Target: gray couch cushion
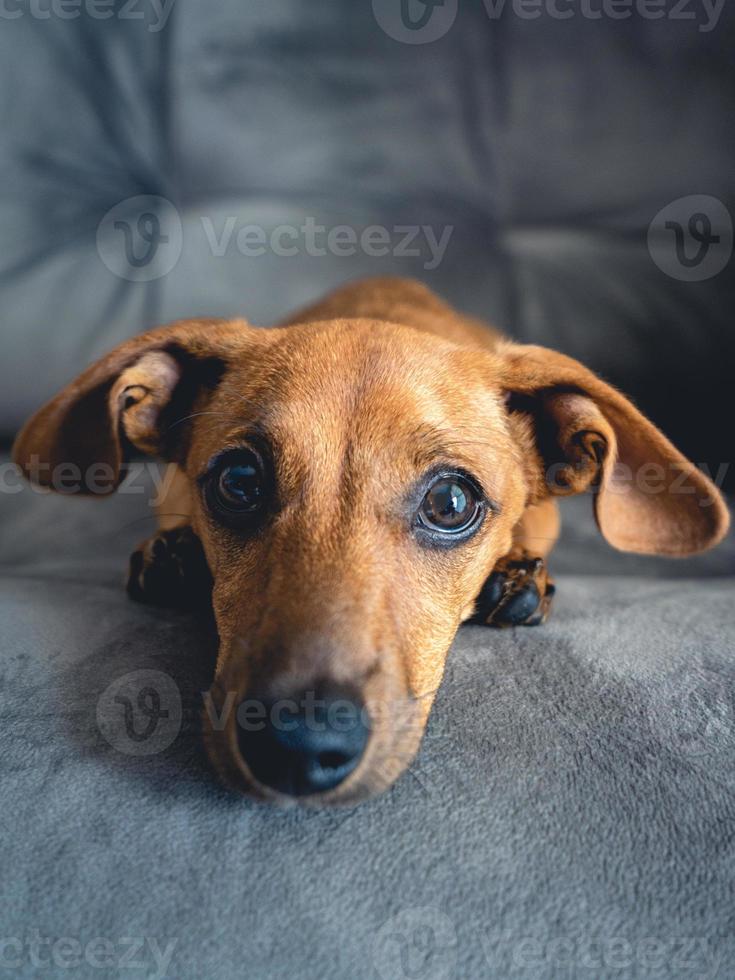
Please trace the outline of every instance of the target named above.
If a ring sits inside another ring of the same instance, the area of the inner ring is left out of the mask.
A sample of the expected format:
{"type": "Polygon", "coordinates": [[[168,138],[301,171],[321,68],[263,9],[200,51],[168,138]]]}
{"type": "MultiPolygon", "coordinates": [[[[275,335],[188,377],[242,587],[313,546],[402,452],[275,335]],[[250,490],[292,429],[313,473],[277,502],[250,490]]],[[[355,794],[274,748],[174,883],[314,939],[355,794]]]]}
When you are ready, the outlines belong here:
{"type": "MultiPolygon", "coordinates": [[[[0,734],[0,762],[4,799],[0,935],[14,942],[1,951],[20,976],[36,976],[34,940],[67,938],[81,945],[40,946],[41,959],[75,963],[74,976],[102,976],[95,964],[102,954],[110,975],[157,975],[156,961],[173,941],[168,977],[384,978],[575,977],[730,977],[732,961],[733,830],[735,814],[735,624],[732,614],[735,542],[731,537],[715,554],[681,563],[612,554],[595,534],[588,499],[565,506],[567,533],[553,563],[559,586],[554,616],[544,628],[497,631],[467,626],[458,635],[420,754],[409,770],[386,795],[352,810],[325,812],[280,811],[231,796],[218,786],[206,765],[197,731],[202,696],[213,670],[213,640],[204,623],[128,602],[121,587],[127,553],[152,527],[144,493],[101,502],[21,492],[4,495],[0,530],[4,721],[0,734]],[[170,719],[159,721],[146,755],[125,734],[122,708],[111,699],[120,677],[139,671],[159,690],[170,719]],[[137,956],[138,970],[122,969],[127,937],[150,937],[137,956]]],[[[44,975],[65,974],[53,964],[44,975]]]]}
{"type": "Polygon", "coordinates": [[[696,19],[660,19],[518,18],[510,9],[493,21],[482,2],[461,3],[454,26],[435,44],[403,45],[380,29],[370,3],[316,5],[302,0],[256,4],[220,0],[215,6],[167,2],[164,28],[152,2],[132,5],[147,18],[7,19],[0,37],[0,95],[4,107],[0,160],[0,288],[4,357],[0,363],[0,433],[8,434],[43,400],[114,343],[160,322],[191,315],[245,315],[258,324],[271,322],[347,279],[387,273],[417,275],[455,302],[521,339],[553,345],[584,360],[632,395],[696,461],[722,462],[721,437],[713,420],[730,412],[729,369],[735,351],[730,312],[735,298],[735,264],[698,283],[663,273],[647,251],[647,226],[665,204],[693,194],[710,194],[732,210],[735,116],[728,106],[733,74],[729,40],[735,15],[727,3],[710,31],[703,4],[690,7],[696,19]],[[324,228],[382,226],[391,231],[391,255],[311,253],[301,234],[295,256],[242,254],[236,234],[246,225],[301,227],[307,218],[324,228]],[[139,282],[119,277],[126,232],[152,208],[169,238],[139,282]],[[422,233],[416,256],[398,248],[402,224],[452,234],[437,266],[422,233]]]}

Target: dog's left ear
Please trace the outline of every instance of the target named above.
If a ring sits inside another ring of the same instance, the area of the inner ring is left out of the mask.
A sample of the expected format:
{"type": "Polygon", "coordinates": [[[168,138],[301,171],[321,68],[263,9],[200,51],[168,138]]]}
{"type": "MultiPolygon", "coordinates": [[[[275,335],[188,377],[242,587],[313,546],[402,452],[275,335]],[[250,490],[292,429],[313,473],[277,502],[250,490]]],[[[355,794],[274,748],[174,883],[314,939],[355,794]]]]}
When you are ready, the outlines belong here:
{"type": "Polygon", "coordinates": [[[510,409],[524,413],[533,420],[535,444],[544,468],[544,494],[570,494],[595,486],[595,516],[601,532],[609,543],[622,550],[647,554],[687,555],[711,548],[723,538],[729,526],[729,512],[717,488],[625,397],[571,357],[540,347],[507,343],[497,349],[502,386],[508,394],[510,409]]]}
{"type": "Polygon", "coordinates": [[[13,459],[33,483],[62,491],[61,481],[68,478],[81,493],[108,494],[120,484],[122,464],[130,448],[171,460],[186,427],[178,425],[207,388],[215,386],[231,357],[257,348],[268,332],[248,326],[243,320],[187,320],[149,331],[120,345],[91,366],[38,411],[20,431],[13,448],[13,459]]]}

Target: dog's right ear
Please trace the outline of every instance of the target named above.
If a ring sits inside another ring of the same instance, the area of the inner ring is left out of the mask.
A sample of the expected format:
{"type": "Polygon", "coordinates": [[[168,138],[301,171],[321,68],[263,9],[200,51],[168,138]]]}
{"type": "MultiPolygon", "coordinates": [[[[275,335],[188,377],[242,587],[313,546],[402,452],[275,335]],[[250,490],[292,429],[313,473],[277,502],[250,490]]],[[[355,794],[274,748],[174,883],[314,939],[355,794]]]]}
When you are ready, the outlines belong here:
{"type": "Polygon", "coordinates": [[[75,489],[85,493],[110,494],[120,483],[125,451],[132,446],[147,454],[174,459],[175,441],[166,434],[197,400],[203,388],[214,386],[231,358],[263,341],[269,332],[248,326],[243,320],[200,320],[182,321],[144,333],[125,342],[92,365],[37,412],[19,432],[13,448],[13,459],[32,483],[53,489],[64,489],[65,481],[74,482],[75,489]]]}

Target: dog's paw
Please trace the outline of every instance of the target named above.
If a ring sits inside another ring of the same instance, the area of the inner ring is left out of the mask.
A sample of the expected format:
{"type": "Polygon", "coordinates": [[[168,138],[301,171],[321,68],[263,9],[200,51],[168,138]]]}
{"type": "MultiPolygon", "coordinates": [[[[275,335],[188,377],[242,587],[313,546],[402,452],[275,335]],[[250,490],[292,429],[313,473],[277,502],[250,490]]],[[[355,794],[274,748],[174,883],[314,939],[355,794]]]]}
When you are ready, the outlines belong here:
{"type": "Polygon", "coordinates": [[[485,583],[476,602],[476,610],[470,622],[498,627],[505,627],[521,625],[530,626],[540,625],[548,618],[555,587],[549,578],[544,559],[523,557],[519,559],[502,559],[485,583]]]}
{"type": "Polygon", "coordinates": [[[211,599],[212,580],[200,540],[188,525],[160,531],[142,543],[136,551],[131,555],[127,583],[127,593],[133,599],[143,603],[183,609],[206,607],[211,599]]]}

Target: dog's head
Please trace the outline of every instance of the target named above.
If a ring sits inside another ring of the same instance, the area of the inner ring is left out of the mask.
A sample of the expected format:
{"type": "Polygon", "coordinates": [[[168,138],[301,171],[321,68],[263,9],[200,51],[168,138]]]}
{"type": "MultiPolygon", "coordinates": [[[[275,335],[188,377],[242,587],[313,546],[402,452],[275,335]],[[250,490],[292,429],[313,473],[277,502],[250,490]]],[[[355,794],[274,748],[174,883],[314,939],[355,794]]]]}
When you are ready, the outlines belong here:
{"type": "Polygon", "coordinates": [[[26,472],[52,487],[57,468],[74,464],[86,492],[98,491],[105,466],[116,484],[126,454],[133,449],[177,463],[189,482],[192,526],[201,539],[213,577],[213,604],[221,643],[213,688],[214,716],[226,719],[208,732],[211,755],[226,781],[257,796],[281,801],[297,796],[308,802],[352,802],[385,788],[408,766],[417,749],[452,640],[497,561],[511,549],[513,530],[527,507],[549,496],[596,488],[595,509],[600,531],[613,546],[642,553],[687,554],[710,547],[724,535],[729,518],[718,492],[626,399],[574,360],[545,349],[504,343],[491,353],[458,346],[410,328],[372,320],[339,320],[263,331],[240,321],[185,321],[136,337],[95,364],[32,418],[16,441],[15,459],[26,472]]]}

